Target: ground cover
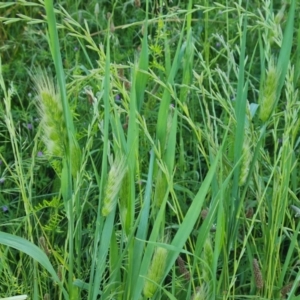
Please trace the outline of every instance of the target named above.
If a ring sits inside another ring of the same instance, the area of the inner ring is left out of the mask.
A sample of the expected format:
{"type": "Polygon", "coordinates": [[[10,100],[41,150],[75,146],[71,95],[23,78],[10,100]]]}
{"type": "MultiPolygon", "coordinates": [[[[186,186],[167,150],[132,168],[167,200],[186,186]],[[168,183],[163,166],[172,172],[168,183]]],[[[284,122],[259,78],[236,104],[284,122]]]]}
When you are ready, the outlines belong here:
{"type": "Polygon", "coordinates": [[[300,36],[298,16],[300,9],[298,1],[162,1],[57,1],[53,4],[51,0],[29,2],[24,0],[15,2],[0,2],[0,86],[0,297],[26,295],[31,299],[298,299],[299,274],[299,220],[300,212],[299,189],[299,112],[300,36]]]}

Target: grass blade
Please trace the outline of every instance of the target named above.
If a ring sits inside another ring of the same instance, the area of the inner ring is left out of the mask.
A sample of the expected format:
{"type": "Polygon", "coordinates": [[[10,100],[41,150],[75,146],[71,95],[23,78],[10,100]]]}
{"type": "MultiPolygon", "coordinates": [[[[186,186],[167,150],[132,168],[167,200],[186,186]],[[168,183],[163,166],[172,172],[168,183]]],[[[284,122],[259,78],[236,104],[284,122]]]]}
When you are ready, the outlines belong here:
{"type": "Polygon", "coordinates": [[[28,255],[43,266],[51,275],[56,283],[62,288],[65,299],[69,299],[69,297],[66,291],[63,287],[53,267],[45,253],[38,247],[34,244],[25,239],[8,233],[2,232],[0,232],[0,244],[16,249],[28,255]]]}

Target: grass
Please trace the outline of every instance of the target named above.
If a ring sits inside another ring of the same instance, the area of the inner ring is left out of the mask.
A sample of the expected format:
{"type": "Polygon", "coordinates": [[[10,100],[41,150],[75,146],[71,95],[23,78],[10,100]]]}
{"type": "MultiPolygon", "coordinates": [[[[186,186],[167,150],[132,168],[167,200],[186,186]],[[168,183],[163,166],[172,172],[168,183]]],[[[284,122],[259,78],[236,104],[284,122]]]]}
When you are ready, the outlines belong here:
{"type": "Polygon", "coordinates": [[[66,1],[53,5],[51,0],[0,3],[1,66],[0,71],[1,98],[0,111],[0,208],[0,297],[26,296],[30,299],[134,299],[299,299],[299,182],[299,49],[299,22],[295,19],[300,9],[298,1],[247,1],[243,3],[229,0],[172,2],[159,1],[103,2],[66,1]]]}

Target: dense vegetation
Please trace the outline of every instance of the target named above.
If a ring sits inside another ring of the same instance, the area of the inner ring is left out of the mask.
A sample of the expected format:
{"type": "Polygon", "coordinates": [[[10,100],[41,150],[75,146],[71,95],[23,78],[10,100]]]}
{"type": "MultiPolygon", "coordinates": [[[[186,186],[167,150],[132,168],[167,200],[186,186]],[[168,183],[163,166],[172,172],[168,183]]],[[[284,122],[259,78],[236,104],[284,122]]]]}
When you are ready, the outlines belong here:
{"type": "Polygon", "coordinates": [[[228,0],[152,1],[148,0],[114,1],[56,1],[53,6],[52,0],[0,2],[0,143],[0,298],[25,294],[30,299],[129,299],[298,299],[300,239],[298,234],[300,227],[299,120],[300,38],[299,22],[300,4],[297,0],[236,1],[228,0]]]}

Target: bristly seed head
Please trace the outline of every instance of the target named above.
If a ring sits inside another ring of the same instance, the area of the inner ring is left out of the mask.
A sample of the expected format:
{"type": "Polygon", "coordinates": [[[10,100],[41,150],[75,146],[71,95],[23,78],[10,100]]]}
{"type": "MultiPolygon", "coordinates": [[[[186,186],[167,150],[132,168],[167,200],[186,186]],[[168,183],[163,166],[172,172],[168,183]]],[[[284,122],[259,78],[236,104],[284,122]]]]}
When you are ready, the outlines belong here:
{"type": "Polygon", "coordinates": [[[271,59],[269,64],[269,68],[267,72],[263,90],[260,102],[260,109],[259,118],[264,122],[266,122],[270,116],[274,107],[274,105],[276,101],[276,97],[277,85],[279,76],[278,71],[275,65],[274,59],[271,59]]]}
{"type": "Polygon", "coordinates": [[[190,276],[191,277],[189,272],[185,266],[184,260],[180,257],[182,256],[178,256],[177,261],[179,268],[180,273],[184,276],[184,278],[188,281],[190,280],[190,276]]]}
{"type": "MultiPolygon", "coordinates": [[[[282,286],[281,293],[282,297],[285,298],[286,296],[291,290],[295,282],[293,281],[291,282],[290,282],[283,287],[282,286]]],[[[299,286],[299,283],[296,285],[299,286]]]]}
{"type": "Polygon", "coordinates": [[[63,277],[63,266],[61,265],[58,266],[57,275],[60,281],[62,281],[63,277]]]}
{"type": "Polygon", "coordinates": [[[104,216],[108,216],[108,215],[114,208],[117,202],[117,198],[116,198],[120,190],[122,183],[122,181],[126,172],[127,168],[126,163],[124,156],[118,156],[113,163],[109,172],[106,186],[104,199],[103,203],[102,214],[104,216]]]}
{"type": "Polygon", "coordinates": [[[257,288],[258,289],[262,289],[263,287],[263,283],[264,285],[262,274],[257,259],[253,259],[253,268],[255,284],[257,288]]]}
{"type": "Polygon", "coordinates": [[[39,239],[39,242],[42,248],[46,254],[47,256],[51,255],[51,251],[48,247],[45,239],[42,235],[39,239]]]}
{"type": "Polygon", "coordinates": [[[208,294],[207,287],[204,282],[202,285],[197,287],[196,290],[195,294],[192,296],[192,300],[204,300],[208,299],[208,294]]]}
{"type": "Polygon", "coordinates": [[[38,97],[38,101],[37,105],[41,119],[41,124],[43,131],[43,140],[46,146],[49,155],[62,158],[65,155],[67,142],[67,130],[63,114],[63,110],[61,101],[60,96],[56,88],[52,78],[43,71],[40,70],[34,77],[35,84],[38,97]]]}
{"type": "Polygon", "coordinates": [[[149,270],[147,276],[143,291],[145,297],[148,298],[152,298],[155,293],[160,283],[164,272],[166,261],[166,260],[168,253],[167,249],[160,247],[159,246],[156,250],[152,259],[152,262],[149,270]]]}

